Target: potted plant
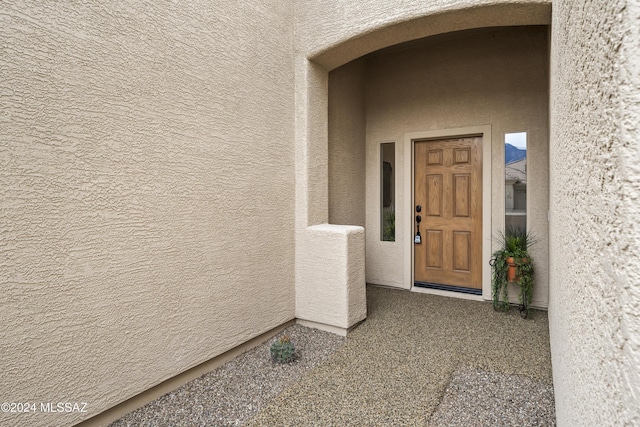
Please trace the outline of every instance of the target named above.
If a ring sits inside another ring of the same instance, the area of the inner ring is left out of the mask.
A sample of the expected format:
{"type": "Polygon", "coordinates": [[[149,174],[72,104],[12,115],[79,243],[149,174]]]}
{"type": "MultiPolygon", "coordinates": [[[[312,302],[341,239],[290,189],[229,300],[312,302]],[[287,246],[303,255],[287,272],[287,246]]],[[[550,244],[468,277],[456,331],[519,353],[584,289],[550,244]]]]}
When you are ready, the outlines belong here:
{"type": "Polygon", "coordinates": [[[395,211],[391,210],[384,213],[383,218],[383,241],[395,241],[395,211]]]}
{"type": "Polygon", "coordinates": [[[493,268],[492,289],[492,294],[494,309],[499,310],[505,310],[509,309],[508,290],[508,284],[512,283],[520,287],[519,298],[521,317],[526,318],[529,312],[529,305],[532,299],[534,270],[533,265],[533,260],[529,253],[529,249],[535,242],[530,233],[518,228],[510,228],[497,237],[500,244],[500,249],[493,253],[491,264],[493,268]]]}

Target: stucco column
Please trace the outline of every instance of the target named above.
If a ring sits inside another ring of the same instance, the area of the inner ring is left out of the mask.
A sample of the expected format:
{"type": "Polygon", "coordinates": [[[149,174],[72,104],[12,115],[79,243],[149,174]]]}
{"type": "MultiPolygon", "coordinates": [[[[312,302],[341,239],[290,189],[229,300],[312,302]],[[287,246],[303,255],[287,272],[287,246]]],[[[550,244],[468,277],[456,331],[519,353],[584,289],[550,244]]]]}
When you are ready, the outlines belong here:
{"type": "Polygon", "coordinates": [[[322,67],[300,56],[296,62],[296,97],[295,102],[296,108],[295,125],[296,147],[295,157],[296,161],[296,229],[303,229],[311,225],[324,223],[328,223],[328,118],[326,113],[328,104],[328,72],[322,67]],[[325,114],[312,114],[323,110],[325,114]]]}
{"type": "Polygon", "coordinates": [[[366,317],[366,296],[364,266],[364,228],[353,226],[328,225],[328,71],[303,57],[298,57],[296,61],[296,262],[296,317],[304,324],[344,335],[349,328],[366,317]]]}

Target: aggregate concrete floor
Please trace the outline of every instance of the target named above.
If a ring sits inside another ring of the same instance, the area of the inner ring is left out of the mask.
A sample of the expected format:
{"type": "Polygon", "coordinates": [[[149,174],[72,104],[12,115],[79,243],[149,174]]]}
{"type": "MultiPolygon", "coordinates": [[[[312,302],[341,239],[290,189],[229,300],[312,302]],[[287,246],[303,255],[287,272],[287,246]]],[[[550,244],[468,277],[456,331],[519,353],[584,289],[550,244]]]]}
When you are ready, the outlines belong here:
{"type": "Polygon", "coordinates": [[[300,358],[291,364],[281,365],[269,361],[269,345],[276,337],[230,362],[116,421],[112,426],[211,426],[226,425],[269,426],[555,426],[555,421],[547,315],[544,311],[532,311],[529,319],[520,319],[516,308],[507,313],[495,312],[491,304],[378,287],[367,287],[368,318],[350,333],[346,340],[332,334],[295,325],[285,331],[296,345],[300,358]]]}
{"type": "Polygon", "coordinates": [[[529,319],[521,319],[516,308],[507,313],[495,312],[491,304],[369,286],[367,292],[368,318],[349,335],[347,343],[323,364],[283,392],[245,425],[250,426],[298,426],[302,425],[335,426],[353,425],[364,426],[401,425],[418,426],[551,426],[555,424],[547,312],[532,311],[529,319]]]}

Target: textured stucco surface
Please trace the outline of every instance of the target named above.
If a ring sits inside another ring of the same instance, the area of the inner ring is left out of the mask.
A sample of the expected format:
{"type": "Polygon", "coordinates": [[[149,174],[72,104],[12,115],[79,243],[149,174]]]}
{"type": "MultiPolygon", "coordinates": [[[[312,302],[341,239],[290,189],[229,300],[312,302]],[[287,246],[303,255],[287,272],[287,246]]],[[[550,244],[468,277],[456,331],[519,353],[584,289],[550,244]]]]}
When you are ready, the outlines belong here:
{"type": "Polygon", "coordinates": [[[298,231],[308,226],[328,222],[328,134],[328,72],[357,58],[386,47],[427,36],[472,28],[515,25],[547,25],[551,18],[551,0],[433,0],[421,2],[410,1],[370,0],[355,2],[332,0],[319,2],[305,0],[295,3],[296,32],[295,87],[296,191],[296,224],[298,231]]]}
{"type": "Polygon", "coordinates": [[[555,2],[552,29],[550,183],[551,225],[550,277],[552,285],[549,315],[558,426],[605,426],[640,425],[640,151],[638,142],[640,138],[640,52],[639,39],[640,7],[636,1],[598,1],[575,0],[555,2]]]}
{"type": "Polygon", "coordinates": [[[3,401],[88,402],[88,414],[36,414],[27,421],[19,415],[0,414],[1,425],[62,425],[91,416],[294,317],[294,86],[293,11],[288,2],[139,2],[99,4],[71,2],[0,2],[0,286],[0,346],[2,377],[0,391],[3,401]]]}
{"type": "MultiPolygon", "coordinates": [[[[346,141],[354,135],[346,128],[337,136],[332,128],[327,133],[327,115],[323,101],[326,96],[326,80],[322,78],[326,72],[361,56],[388,46],[422,37],[464,29],[493,26],[549,24],[551,12],[551,1],[473,1],[451,0],[424,2],[367,2],[303,2],[304,7],[296,8],[297,29],[296,94],[296,139],[300,145],[297,151],[297,169],[298,183],[313,176],[321,178],[315,190],[298,184],[297,223],[299,227],[322,222],[334,205],[332,201],[326,202],[323,188],[331,186],[331,179],[327,184],[318,172],[318,167],[322,168],[328,154],[323,151],[328,139],[317,136],[329,133],[331,137],[330,147],[337,141],[346,141]]],[[[400,273],[402,254],[395,243],[385,246],[391,257],[379,257],[379,271],[385,271],[383,280],[368,274],[366,279],[404,287],[400,273]]],[[[344,107],[349,105],[357,95],[353,91],[334,103],[344,107]]],[[[546,306],[546,285],[542,285],[537,305],[546,306]]],[[[368,107],[372,101],[367,99],[366,122],[370,120],[368,107]]],[[[542,234],[546,238],[546,210],[542,234]]],[[[367,216],[378,215],[371,212],[371,206],[367,205],[367,216]]],[[[368,230],[369,242],[376,233],[368,230]]],[[[402,218],[397,221],[396,229],[401,229],[402,218]]],[[[537,254],[544,262],[547,253],[537,254]]],[[[541,271],[542,281],[546,280],[546,271],[541,271]]],[[[547,133],[543,131],[538,136],[544,139],[547,133]]],[[[545,166],[543,161],[538,163],[542,170],[545,166]]],[[[403,161],[400,152],[398,165],[403,161]]],[[[351,70],[351,78],[358,74],[351,70]]],[[[367,123],[367,139],[370,131],[367,123]]],[[[548,191],[545,184],[542,191],[548,191]]],[[[498,194],[502,189],[494,189],[498,194]]],[[[369,193],[366,200],[371,200],[369,193]]]]}
{"type": "Polygon", "coordinates": [[[396,242],[380,242],[380,161],[379,157],[380,143],[395,141],[397,148],[395,176],[398,182],[403,179],[405,168],[412,166],[404,164],[403,133],[491,124],[492,141],[484,141],[492,146],[492,157],[484,160],[483,166],[491,169],[491,228],[495,234],[504,227],[504,132],[528,131],[528,167],[529,227],[541,242],[532,249],[537,271],[533,305],[546,308],[548,301],[547,237],[548,181],[547,177],[548,147],[548,55],[547,26],[490,29],[438,37],[391,51],[377,53],[367,57],[366,110],[366,176],[367,282],[407,288],[403,275],[405,251],[410,250],[412,236],[402,232],[407,214],[403,209],[405,194],[402,182],[396,184],[396,242]]]}
{"type": "Polygon", "coordinates": [[[295,60],[295,174],[296,196],[296,229],[300,230],[310,225],[328,223],[328,145],[327,141],[328,123],[327,113],[328,109],[328,73],[324,68],[306,59],[303,54],[297,53],[295,60]]]}
{"type": "Polygon", "coordinates": [[[364,227],[324,224],[307,227],[297,236],[300,262],[296,270],[296,318],[345,329],[366,318],[366,296],[364,262],[364,227]]]}
{"type": "MultiPolygon", "coordinates": [[[[0,393],[5,401],[88,401],[88,415],[32,415],[28,425],[70,424],[88,417],[294,317],[294,286],[304,292],[304,279],[321,268],[310,250],[316,236],[306,227],[327,222],[331,216],[328,129],[328,71],[383,47],[435,34],[476,27],[550,23],[551,0],[413,0],[305,1],[295,2],[219,2],[159,3],[147,1],[101,5],[72,2],[0,2],[0,286],[0,350],[3,375],[0,393]]],[[[555,0],[551,48],[550,227],[550,325],[558,425],[640,425],[640,259],[639,161],[640,9],[636,1],[555,0]]],[[[337,257],[336,248],[347,248],[351,267],[341,271],[342,290],[355,290],[365,261],[355,229],[323,248],[337,257]]],[[[361,313],[358,292],[348,297],[346,312],[361,313]]],[[[0,414],[1,425],[25,425],[23,417],[0,414]]],[[[327,242],[333,232],[316,230],[327,242]]],[[[502,135],[505,130],[493,129],[494,141],[502,135]]],[[[532,137],[543,138],[546,133],[540,128],[532,137]]],[[[544,160],[535,167],[543,176],[544,160]]]]}
{"type": "Polygon", "coordinates": [[[365,81],[366,65],[363,59],[351,62],[329,73],[328,116],[328,135],[329,223],[365,226],[366,211],[365,200],[365,136],[366,132],[365,95],[365,81]]]}
{"type": "Polygon", "coordinates": [[[429,0],[425,1],[401,0],[369,0],[353,1],[329,0],[324,1],[302,0],[297,10],[297,41],[300,52],[330,70],[366,54],[391,45],[436,34],[472,28],[517,25],[549,25],[551,13],[551,0],[429,0]]]}

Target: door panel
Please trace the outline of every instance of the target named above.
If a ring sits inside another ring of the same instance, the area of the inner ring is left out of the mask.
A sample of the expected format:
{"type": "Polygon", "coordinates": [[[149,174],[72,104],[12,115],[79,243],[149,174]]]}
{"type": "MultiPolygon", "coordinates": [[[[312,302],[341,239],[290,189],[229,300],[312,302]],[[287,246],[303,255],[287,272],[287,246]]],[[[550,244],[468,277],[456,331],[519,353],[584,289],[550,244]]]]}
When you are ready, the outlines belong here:
{"type": "Polygon", "coordinates": [[[453,192],[454,214],[455,217],[470,217],[470,208],[469,204],[470,200],[471,183],[470,174],[458,174],[453,176],[453,192]]]}
{"type": "Polygon", "coordinates": [[[436,269],[441,270],[443,267],[442,259],[443,249],[443,234],[441,230],[426,230],[426,237],[425,242],[427,246],[427,251],[426,261],[427,263],[426,268],[431,269],[436,269]]]}
{"type": "Polygon", "coordinates": [[[482,137],[466,137],[452,139],[415,142],[415,171],[414,194],[415,204],[424,208],[420,226],[423,236],[423,242],[415,245],[415,281],[419,282],[481,289],[482,229],[482,137]]]}
{"type": "Polygon", "coordinates": [[[453,233],[454,252],[453,265],[454,271],[463,272],[470,272],[470,265],[471,253],[470,255],[471,244],[470,233],[457,231],[453,233]]]}
{"type": "Polygon", "coordinates": [[[442,150],[429,150],[428,153],[428,164],[431,165],[441,165],[443,156],[442,155],[442,150]]]}
{"type": "Polygon", "coordinates": [[[426,215],[428,216],[441,217],[442,215],[443,185],[443,175],[427,175],[427,184],[426,188],[427,192],[426,199],[427,200],[426,207],[426,215]]]}

